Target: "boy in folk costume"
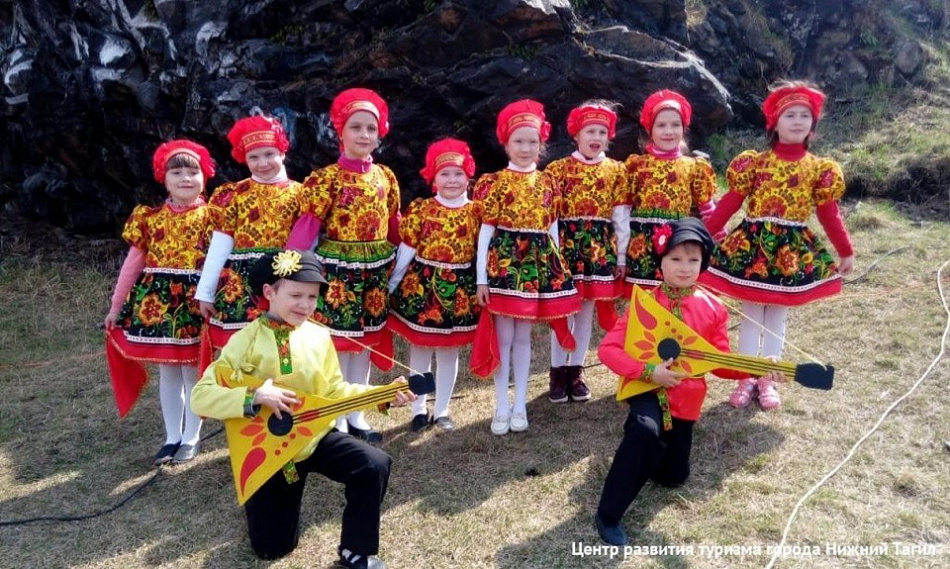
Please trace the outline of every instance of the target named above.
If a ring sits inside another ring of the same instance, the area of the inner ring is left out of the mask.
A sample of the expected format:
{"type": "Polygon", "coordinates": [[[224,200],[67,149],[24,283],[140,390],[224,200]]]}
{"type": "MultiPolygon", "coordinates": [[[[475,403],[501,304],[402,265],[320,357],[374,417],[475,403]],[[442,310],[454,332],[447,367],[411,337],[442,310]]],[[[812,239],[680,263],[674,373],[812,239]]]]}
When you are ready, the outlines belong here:
{"type": "MultiPolygon", "coordinates": [[[[720,232],[733,213],[746,203],[746,217],[718,246],[710,260],[710,269],[699,281],[726,295],[742,300],[741,310],[743,317],[739,334],[739,353],[780,357],[784,344],[788,307],[802,305],[840,293],[842,286],[841,275],[846,275],[853,269],[854,255],[850,237],[839,212],[838,203],[845,189],[841,167],[831,159],[817,157],[807,151],[822,112],[825,94],[803,82],[779,82],[772,90],[763,104],[770,151],[745,150],[731,162],[726,175],[730,190],[720,201],[720,208],[706,221],[711,232],[720,232]],[[839,264],[806,224],[813,210],[839,256],[839,264]]],[[[762,379],[751,379],[739,383],[729,400],[734,407],[747,407],[756,397],[764,410],[778,408],[781,403],[775,383],[762,379]]]]}
{"type": "MultiPolygon", "coordinates": [[[[311,250],[316,243],[316,255],[327,270],[328,285],[314,318],[329,328],[340,360],[344,380],[365,386],[369,382],[370,349],[391,355],[392,343],[386,324],[388,309],[388,279],[398,242],[400,196],[398,182],[390,168],[373,163],[372,153],[389,130],[388,106],[378,94],[369,89],[353,88],[341,92],[331,104],[330,118],[340,140],[341,153],[337,162],[314,172],[304,181],[304,211],[294,228],[287,247],[311,250]]],[[[380,442],[383,435],[371,428],[362,411],[351,413],[339,422],[338,427],[370,442],[380,442]]],[[[391,362],[376,362],[384,369],[391,367],[391,362]]]]}
{"type": "Polygon", "coordinates": [[[606,101],[588,101],[571,111],[567,120],[567,130],[578,146],[571,156],[552,162],[544,171],[557,180],[561,194],[559,213],[559,231],[560,249],[583,303],[580,312],[568,319],[576,344],[575,351],[569,352],[562,347],[555,333],[551,334],[551,363],[549,400],[556,403],[588,400],[591,394],[583,378],[583,366],[591,338],[595,307],[602,327],[606,330],[612,329],[617,317],[614,302],[620,293],[629,236],[629,211],[624,204],[627,189],[624,164],[605,156],[610,140],[615,136],[617,117],[614,104],[606,101]]]}
{"type": "Polygon", "coordinates": [[[469,182],[475,171],[475,162],[466,142],[447,137],[430,145],[426,155],[426,164],[420,173],[436,194],[430,198],[413,200],[400,221],[400,242],[394,271],[389,281],[391,313],[387,324],[410,343],[409,368],[423,373],[429,370],[433,356],[436,360],[436,389],[434,413],[430,422],[424,397],[419,397],[413,405],[412,431],[420,431],[432,423],[444,431],[454,430],[454,424],[449,415],[449,404],[457,377],[459,347],[473,343],[481,307],[477,304],[475,265],[477,238],[481,223],[479,205],[469,200],[467,194],[469,182]]]}
{"type": "Polygon", "coordinates": [[[288,179],[284,164],[289,141],[278,119],[258,115],[239,119],[227,134],[232,147],[231,155],[237,162],[247,165],[252,177],[218,187],[211,198],[210,205],[214,218],[215,228],[196,296],[209,326],[210,346],[203,346],[206,358],[215,349],[222,347],[231,335],[257,317],[259,311],[251,300],[247,274],[254,262],[264,254],[283,247],[300,210],[298,199],[299,183],[288,179]]]}
{"type": "Polygon", "coordinates": [[[202,318],[194,294],[212,230],[212,217],[203,197],[206,181],[215,175],[214,164],[206,147],[187,140],[175,140],[160,145],[153,156],[154,178],[166,186],[169,196],[163,205],[157,207],[137,206],[127,222],[122,236],[131,247],[119,275],[105,324],[107,331],[107,357],[120,415],[124,416],[131,408],[148,378],[143,362],[158,363],[160,377],[159,392],[166,434],[165,442],[153,459],[155,466],[169,462],[182,463],[192,460],[198,452],[201,418],[190,409],[187,396],[197,380],[200,336],[202,318]]]}
{"type": "MultiPolygon", "coordinates": [[[[594,522],[602,539],[613,545],[627,544],[626,533],[621,524],[622,517],[648,479],[660,485],[674,487],[683,484],[690,474],[690,456],[694,423],[698,420],[707,389],[704,377],[689,377],[684,373],[671,370],[673,358],[656,365],[634,359],[625,349],[628,318],[638,318],[628,312],[605,337],[598,350],[601,361],[624,381],[632,380],[653,383],[657,388],[625,399],[629,409],[622,438],[605,481],[594,522]]],[[[728,326],[729,314],[718,299],[696,287],[697,278],[707,267],[713,241],[701,221],[687,217],[674,222],[662,233],[654,250],[658,257],[663,282],[651,292],[657,302],[720,351],[729,352],[728,326]]],[[[734,379],[748,377],[746,373],[717,368],[713,373],[719,377],[734,379]]],[[[768,372],[764,377],[772,381],[785,381],[785,376],[778,372],[768,372]]]]}
{"type": "MultiPolygon", "coordinates": [[[[367,391],[370,387],[344,382],[332,340],[326,328],[309,321],[317,304],[322,283],[326,283],[321,265],[312,252],[286,250],[263,255],[252,268],[249,276],[255,295],[267,300],[267,311],[231,338],[218,357],[206,370],[191,394],[192,407],[201,415],[218,419],[253,418],[266,406],[279,418],[299,402],[295,393],[310,394],[332,400],[343,399],[367,391]],[[267,380],[256,389],[244,386],[229,387],[218,382],[220,377],[230,380],[242,373],[267,380]]],[[[380,507],[387,488],[391,459],[386,453],[362,441],[333,429],[331,424],[312,435],[312,440],[249,498],[244,504],[251,546],[261,559],[276,559],[287,555],[297,547],[300,530],[300,507],[308,473],[317,472],[346,485],[346,504],[343,514],[339,564],[349,568],[384,569],[386,565],[374,556],[379,550],[380,507]]],[[[411,392],[398,392],[395,397],[398,406],[416,398],[411,392]]]]}

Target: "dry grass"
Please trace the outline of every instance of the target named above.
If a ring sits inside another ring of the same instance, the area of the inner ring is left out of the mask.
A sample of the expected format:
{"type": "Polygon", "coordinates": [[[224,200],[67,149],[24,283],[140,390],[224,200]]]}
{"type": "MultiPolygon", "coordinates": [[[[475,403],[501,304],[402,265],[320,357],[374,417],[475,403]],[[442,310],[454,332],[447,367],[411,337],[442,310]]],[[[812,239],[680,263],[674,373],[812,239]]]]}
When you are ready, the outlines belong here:
{"type": "MultiPolygon", "coordinates": [[[[765,547],[777,543],[790,512],[803,494],[837,464],[887,407],[916,381],[937,353],[946,318],[936,296],[935,271],[950,255],[946,223],[913,224],[887,204],[862,204],[848,219],[857,246],[858,274],[886,252],[905,245],[834,299],[790,312],[789,343],[837,367],[837,387],[829,393],[785,387],[783,408],[776,412],[736,411],[723,404],[731,384],[712,380],[704,416],[697,428],[691,480],[677,491],[647,487],[624,519],[634,545],[693,545],[694,555],[634,556],[625,561],[572,555],[572,543],[599,544],[590,520],[626,414],[613,400],[614,378],[599,366],[587,370],[595,398],[586,404],[550,405],[546,400],[547,339],[538,329],[529,397],[530,432],[498,438],[488,432],[493,386],[463,375],[451,407],[459,429],[448,435],[408,433],[409,410],[400,408],[374,422],[386,432],[385,449],[395,457],[391,487],[384,504],[382,554],[392,567],[527,568],[588,567],[729,568],[764,567],[766,554],[702,556],[699,545],[765,547]]],[[[0,521],[38,516],[91,513],[117,501],[150,476],[149,458],[162,442],[161,420],[154,385],[124,422],[116,418],[97,327],[106,307],[115,264],[106,262],[65,263],[40,257],[22,242],[6,240],[0,253],[1,328],[0,372],[0,521]]],[[[235,502],[223,434],[207,439],[204,452],[191,465],[167,469],[141,495],[113,513],[86,521],[0,527],[0,565],[7,567],[139,568],[150,567],[330,567],[334,561],[343,495],[340,487],[315,475],[307,484],[301,545],[289,558],[271,564],[256,560],[248,547],[242,511],[235,502]]],[[[948,382],[950,375],[945,360],[803,509],[791,529],[789,545],[820,547],[821,556],[784,558],[777,568],[933,568],[950,566],[950,457],[942,442],[950,438],[948,382]],[[887,545],[887,554],[838,556],[824,554],[825,545],[887,545]],[[893,542],[937,545],[937,556],[900,553],[893,542]]],[[[211,435],[220,425],[211,420],[203,432],[211,435]]]]}

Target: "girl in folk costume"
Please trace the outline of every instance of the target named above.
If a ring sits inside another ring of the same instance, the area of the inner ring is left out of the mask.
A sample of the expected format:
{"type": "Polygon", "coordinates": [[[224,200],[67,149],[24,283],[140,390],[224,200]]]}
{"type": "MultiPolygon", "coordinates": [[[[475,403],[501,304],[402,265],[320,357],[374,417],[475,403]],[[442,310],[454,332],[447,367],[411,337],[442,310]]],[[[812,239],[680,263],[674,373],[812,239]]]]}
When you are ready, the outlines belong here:
{"type": "MultiPolygon", "coordinates": [[[[341,141],[341,153],[337,162],[314,172],[304,181],[304,212],[295,226],[288,244],[288,248],[311,249],[316,242],[316,255],[326,269],[328,283],[314,318],[329,327],[339,358],[344,379],[349,382],[365,385],[369,382],[371,346],[376,351],[392,353],[391,336],[385,327],[388,309],[388,278],[398,241],[398,230],[400,199],[398,182],[390,168],[374,163],[371,154],[389,130],[387,103],[370,89],[352,88],[342,92],[331,102],[330,119],[341,141]]],[[[362,412],[354,412],[338,422],[339,428],[370,442],[380,442],[383,436],[369,426],[362,412]]],[[[385,370],[392,366],[377,362],[385,370]]]]}
{"type": "Polygon", "coordinates": [[[154,457],[154,464],[187,462],[197,455],[201,418],[190,410],[189,395],[196,382],[202,315],[193,297],[212,230],[211,213],[202,196],[206,181],[214,175],[214,164],[206,148],[189,140],[175,140],[160,145],[153,157],[154,178],[166,186],[169,196],[163,205],[157,207],[139,206],[134,209],[122,234],[131,247],[117,281],[110,310],[104,321],[107,332],[107,357],[120,415],[124,416],[135,402],[148,377],[142,362],[158,363],[159,367],[159,393],[166,433],[165,443],[154,457]]]}
{"type": "MultiPolygon", "coordinates": [[[[744,151],[731,162],[727,172],[729,191],[707,223],[712,232],[720,231],[733,213],[747,202],[745,218],[719,245],[701,282],[725,294],[743,301],[741,310],[744,317],[739,334],[739,352],[751,355],[779,356],[783,350],[787,309],[839,293],[842,286],[841,275],[847,275],[853,268],[853,249],[837,205],[845,189],[841,167],[832,160],[815,156],[807,150],[821,114],[825,95],[805,82],[782,82],[774,87],[763,104],[770,150],[764,152],[744,151]],[[813,210],[841,259],[837,266],[831,255],[805,224],[813,210]]],[[[741,382],[730,397],[732,406],[746,407],[756,395],[763,409],[773,409],[781,404],[774,382],[760,379],[741,382]]]]}
{"type": "Polygon", "coordinates": [[[212,350],[221,348],[234,333],[256,318],[261,313],[252,301],[248,272],[258,258],[283,247],[299,214],[299,183],[288,179],[284,163],[289,141],[279,120],[258,115],[239,119],[227,135],[232,147],[231,155],[237,162],[247,165],[252,177],[233,183],[225,184],[217,188],[211,198],[210,205],[214,220],[214,231],[196,296],[209,326],[210,345],[203,345],[203,364],[209,363],[212,350]]]}
{"type": "Polygon", "coordinates": [[[649,138],[644,155],[631,155],[626,161],[629,192],[626,202],[631,206],[630,229],[625,280],[628,288],[634,284],[649,288],[660,284],[659,267],[654,251],[659,238],[670,236],[657,233],[669,230],[669,221],[688,216],[696,209],[705,218],[715,209],[712,199],[716,189],[716,176],[710,164],[705,160],[682,155],[683,137],[691,122],[692,110],[690,103],[680,94],[669,90],[661,90],[650,95],[644,103],[639,122],[649,138]]]}
{"type": "MultiPolygon", "coordinates": [[[[399,229],[401,240],[397,253],[395,268],[389,282],[391,314],[387,325],[410,343],[409,367],[420,372],[428,372],[434,354],[437,364],[435,406],[432,423],[444,431],[454,430],[454,424],[449,416],[449,404],[457,377],[459,347],[473,343],[480,310],[476,296],[475,253],[481,221],[477,204],[468,200],[467,191],[476,166],[468,145],[460,140],[449,138],[432,143],[426,154],[426,164],[420,173],[437,195],[427,199],[417,199],[411,203],[401,219],[399,229]]],[[[412,431],[418,431],[430,424],[424,396],[419,396],[413,404],[412,431]]]]}
{"type": "Polygon", "coordinates": [[[570,111],[566,127],[578,146],[571,156],[549,164],[544,170],[558,181],[561,193],[559,213],[560,249],[568,269],[573,273],[574,284],[583,300],[580,312],[568,319],[576,344],[575,351],[568,352],[562,348],[555,334],[551,336],[550,402],[587,401],[591,393],[583,380],[583,364],[590,343],[595,306],[602,326],[606,330],[612,329],[616,316],[614,301],[620,293],[629,236],[628,211],[623,204],[626,197],[626,177],[623,163],[606,157],[605,152],[611,139],[615,136],[617,117],[614,104],[606,101],[589,101],[570,111]]]}
{"type": "Polygon", "coordinates": [[[555,179],[536,169],[542,143],[549,137],[550,124],[546,122],[542,104],[532,100],[520,100],[506,106],[498,116],[496,134],[510,159],[507,169],[479,177],[473,194],[484,210],[478,242],[477,273],[478,302],[493,315],[500,358],[494,373],[497,404],[490,431],[497,435],[526,430],[528,426],[526,403],[527,384],[531,359],[531,325],[536,320],[549,321],[568,349],[574,348],[566,317],[580,310],[580,298],[559,251],[557,217],[559,194],[555,179]],[[508,389],[509,368],[513,368],[515,395],[513,406],[509,407],[508,389]]]}

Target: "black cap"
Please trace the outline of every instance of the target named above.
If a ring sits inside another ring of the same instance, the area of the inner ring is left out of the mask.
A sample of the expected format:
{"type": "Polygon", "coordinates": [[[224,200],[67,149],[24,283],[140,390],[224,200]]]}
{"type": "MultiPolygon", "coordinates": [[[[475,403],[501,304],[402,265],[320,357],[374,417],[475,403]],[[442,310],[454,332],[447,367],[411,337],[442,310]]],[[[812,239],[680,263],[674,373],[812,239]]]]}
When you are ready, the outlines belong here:
{"type": "Polygon", "coordinates": [[[669,238],[665,249],[659,257],[661,258],[674,247],[682,243],[691,241],[700,244],[703,250],[703,256],[702,260],[701,271],[705,271],[708,267],[710,256],[714,247],[714,241],[702,221],[694,217],[685,217],[671,223],[672,234],[669,238]]]}
{"type": "Polygon", "coordinates": [[[262,296],[264,284],[272,285],[281,279],[286,279],[301,282],[314,282],[327,284],[322,265],[313,252],[309,251],[289,250],[282,250],[263,255],[251,268],[249,274],[249,280],[253,294],[262,296]]]}

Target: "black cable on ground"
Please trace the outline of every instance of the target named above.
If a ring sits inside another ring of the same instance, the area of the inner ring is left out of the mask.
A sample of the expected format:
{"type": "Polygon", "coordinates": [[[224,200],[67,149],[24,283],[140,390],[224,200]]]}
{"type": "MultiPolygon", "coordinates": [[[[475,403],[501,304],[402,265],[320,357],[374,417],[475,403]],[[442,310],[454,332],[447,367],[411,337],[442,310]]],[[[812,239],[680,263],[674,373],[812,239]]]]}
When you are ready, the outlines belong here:
{"type": "MultiPolygon", "coordinates": [[[[0,520],[0,527],[22,525],[39,522],[71,522],[82,521],[99,517],[112,512],[125,505],[146,488],[154,483],[163,472],[165,466],[161,465],[156,468],[154,473],[146,480],[136,487],[124,498],[109,508],[94,512],[89,514],[56,516],[40,516],[16,520],[0,520]]],[[[221,433],[224,430],[222,426],[215,431],[201,438],[202,442],[221,433]]]]}

